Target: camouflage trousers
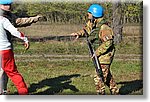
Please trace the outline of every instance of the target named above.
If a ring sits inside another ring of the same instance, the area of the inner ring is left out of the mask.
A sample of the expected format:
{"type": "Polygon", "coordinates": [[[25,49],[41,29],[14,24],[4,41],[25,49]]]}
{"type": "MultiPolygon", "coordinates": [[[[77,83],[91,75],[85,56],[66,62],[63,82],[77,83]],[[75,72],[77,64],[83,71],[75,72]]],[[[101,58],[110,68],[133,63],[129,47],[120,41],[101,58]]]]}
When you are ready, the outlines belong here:
{"type": "Polygon", "coordinates": [[[112,75],[110,71],[110,65],[106,65],[105,64],[101,65],[101,66],[103,74],[103,81],[97,74],[96,72],[96,76],[95,74],[94,78],[96,89],[97,94],[105,95],[105,86],[107,85],[109,88],[112,95],[116,95],[119,94],[119,89],[118,89],[115,81],[114,80],[112,75]]]}

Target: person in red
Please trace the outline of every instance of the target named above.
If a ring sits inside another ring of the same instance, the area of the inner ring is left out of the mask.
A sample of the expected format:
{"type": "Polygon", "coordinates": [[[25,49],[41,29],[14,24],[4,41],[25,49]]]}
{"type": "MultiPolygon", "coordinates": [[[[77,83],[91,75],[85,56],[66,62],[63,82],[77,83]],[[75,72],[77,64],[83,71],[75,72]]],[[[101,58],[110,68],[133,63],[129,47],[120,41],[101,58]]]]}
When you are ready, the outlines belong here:
{"type": "Polygon", "coordinates": [[[0,64],[0,66],[4,71],[7,75],[12,81],[16,87],[18,91],[18,94],[21,95],[27,95],[28,93],[28,89],[26,84],[21,74],[18,72],[17,67],[15,63],[14,54],[12,48],[11,42],[9,40],[9,36],[7,36],[8,31],[11,35],[12,35],[23,40],[26,43],[24,43],[26,51],[28,48],[29,50],[29,42],[27,38],[27,37],[24,36],[24,34],[18,31],[17,28],[14,27],[9,20],[1,15],[0,16],[0,61],[1,59],[0,64]]]}
{"type": "MultiPolygon", "coordinates": [[[[2,16],[8,19],[12,24],[13,25],[15,26],[13,27],[24,27],[29,26],[34,23],[38,22],[43,16],[39,14],[40,15],[29,17],[20,17],[16,16],[13,12],[12,14],[12,6],[14,1],[12,0],[0,0],[0,8],[1,12],[0,12],[2,16]]],[[[6,74],[2,69],[1,67],[0,69],[0,94],[9,94],[9,89],[7,89],[8,80],[8,76],[6,74]]],[[[10,36],[11,36],[8,32],[7,35],[8,37],[9,35],[9,40],[11,41],[11,37],[10,36]]],[[[12,41],[11,43],[13,43],[12,41]]]]}

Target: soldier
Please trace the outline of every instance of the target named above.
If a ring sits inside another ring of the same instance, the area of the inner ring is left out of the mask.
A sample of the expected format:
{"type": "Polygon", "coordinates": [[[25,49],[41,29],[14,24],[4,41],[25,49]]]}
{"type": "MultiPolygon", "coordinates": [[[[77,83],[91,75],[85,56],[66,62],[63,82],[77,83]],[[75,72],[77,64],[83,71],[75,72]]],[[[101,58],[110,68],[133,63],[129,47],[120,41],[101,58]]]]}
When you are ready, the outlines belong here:
{"type": "MultiPolygon", "coordinates": [[[[85,27],[84,28],[90,35],[89,36],[90,41],[91,39],[92,44],[94,47],[97,58],[98,57],[103,74],[103,80],[104,78],[103,82],[98,75],[98,72],[94,77],[94,78],[96,89],[97,94],[105,95],[105,86],[106,84],[109,88],[112,95],[117,94],[119,93],[119,89],[118,89],[111,73],[110,68],[113,58],[115,51],[115,49],[113,41],[114,37],[113,33],[112,28],[109,27],[106,21],[103,16],[104,16],[104,9],[101,5],[97,4],[92,4],[87,11],[88,11],[88,21],[85,27]],[[93,32],[90,34],[90,33],[92,30],[93,32]]],[[[70,34],[77,37],[75,38],[77,39],[82,36],[85,36],[84,30],[81,30],[75,33],[70,34]]]]}
{"type": "MultiPolygon", "coordinates": [[[[11,13],[11,6],[13,2],[12,0],[0,0],[0,15],[2,15],[2,16],[7,18],[15,27],[22,27],[29,26],[33,23],[36,23],[39,19],[40,18],[43,16],[39,15],[38,15],[34,17],[30,17],[20,18],[15,15],[16,14],[11,13]]],[[[8,78],[6,74],[6,72],[5,74],[1,68],[0,71],[0,94],[7,94],[7,88],[8,78]]],[[[9,40],[12,44],[11,39],[11,35],[8,31],[7,33],[8,38],[9,36],[9,40]]]]}

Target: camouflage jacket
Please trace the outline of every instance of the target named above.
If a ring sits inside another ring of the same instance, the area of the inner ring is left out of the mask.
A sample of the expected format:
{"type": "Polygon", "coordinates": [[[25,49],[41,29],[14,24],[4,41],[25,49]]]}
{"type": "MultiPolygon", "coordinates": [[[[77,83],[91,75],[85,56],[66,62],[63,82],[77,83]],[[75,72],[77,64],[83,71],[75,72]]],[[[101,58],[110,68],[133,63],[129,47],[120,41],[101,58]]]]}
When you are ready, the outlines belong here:
{"type": "Polygon", "coordinates": [[[10,22],[16,27],[22,27],[29,26],[33,23],[37,22],[38,21],[40,16],[30,17],[26,17],[20,18],[18,17],[14,14],[8,11],[4,11],[3,14],[3,16],[7,18],[7,20],[8,18],[10,22]]]}
{"type": "MultiPolygon", "coordinates": [[[[92,24],[91,21],[88,21],[85,27],[85,28],[88,33],[89,35],[90,33],[89,37],[91,37],[90,39],[96,51],[96,55],[97,55],[99,59],[101,64],[111,64],[112,60],[114,55],[115,49],[113,42],[113,33],[112,28],[111,28],[107,25],[105,20],[102,18],[98,18],[100,19],[96,19],[92,24]],[[91,33],[89,32],[93,31],[93,33],[91,33]]],[[[82,30],[78,32],[77,32],[79,36],[84,36],[84,31],[82,30]]]]}

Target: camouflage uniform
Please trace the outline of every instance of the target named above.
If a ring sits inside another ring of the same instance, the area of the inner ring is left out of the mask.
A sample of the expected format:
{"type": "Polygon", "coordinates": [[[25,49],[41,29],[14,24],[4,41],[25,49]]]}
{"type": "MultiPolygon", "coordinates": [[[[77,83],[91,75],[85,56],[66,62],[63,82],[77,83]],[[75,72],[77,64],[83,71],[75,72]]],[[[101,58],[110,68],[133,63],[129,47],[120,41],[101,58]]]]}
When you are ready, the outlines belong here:
{"type": "MultiPolygon", "coordinates": [[[[96,72],[96,74],[94,78],[95,83],[97,92],[99,94],[105,94],[105,84],[109,87],[111,94],[118,94],[119,90],[117,87],[115,82],[110,71],[110,66],[112,62],[115,51],[115,48],[113,42],[113,32],[111,28],[107,25],[106,21],[102,18],[97,18],[99,19],[95,19],[95,21],[93,23],[89,20],[87,23],[85,28],[86,30],[90,35],[89,34],[89,39],[90,39],[92,43],[94,48],[95,48],[96,54],[97,55],[100,62],[103,74],[104,80],[102,82],[96,72]],[[94,32],[90,34],[91,30],[94,30],[94,32]]],[[[82,30],[76,33],[80,36],[84,36],[84,31],[82,30]]]]}
{"type": "MultiPolygon", "coordinates": [[[[3,11],[3,16],[7,18],[7,20],[8,18],[10,22],[16,27],[22,27],[29,26],[33,23],[36,23],[39,19],[41,16],[42,15],[38,15],[34,17],[31,17],[19,18],[14,14],[9,11],[3,11]]],[[[6,89],[7,91],[8,76],[6,74],[2,69],[1,67],[0,70],[0,94],[5,92],[6,91],[7,93],[6,89]]],[[[7,36],[9,36],[9,40],[11,41],[11,35],[8,31],[7,36]]]]}
{"type": "Polygon", "coordinates": [[[9,11],[4,11],[3,14],[3,16],[10,20],[11,23],[16,27],[22,27],[29,26],[33,23],[36,23],[39,19],[39,18],[43,16],[39,15],[38,15],[34,17],[26,17],[20,18],[18,17],[14,14],[9,11]]]}

